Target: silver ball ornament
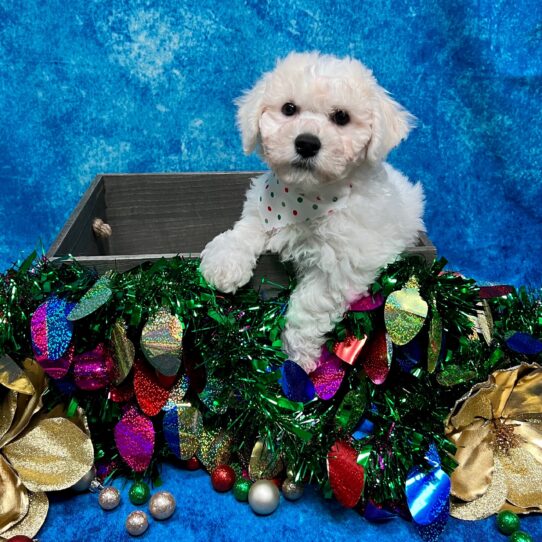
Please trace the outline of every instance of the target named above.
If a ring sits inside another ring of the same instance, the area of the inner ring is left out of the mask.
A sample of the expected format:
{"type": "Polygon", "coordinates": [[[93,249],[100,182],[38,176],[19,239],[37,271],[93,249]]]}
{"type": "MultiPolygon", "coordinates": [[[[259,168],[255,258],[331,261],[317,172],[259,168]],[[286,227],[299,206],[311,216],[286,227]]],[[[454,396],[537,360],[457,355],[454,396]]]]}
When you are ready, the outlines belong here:
{"type": "Polygon", "coordinates": [[[176,508],[176,501],[172,494],[166,491],[161,491],[154,494],[151,498],[149,504],[149,510],[152,517],[158,520],[165,520],[172,516],[176,508]]]}
{"type": "Polygon", "coordinates": [[[140,510],[138,510],[129,514],[127,518],[125,523],[125,527],[128,533],[133,536],[138,536],[144,533],[147,529],[149,525],[148,520],[146,513],[140,510]]]}
{"type": "Polygon", "coordinates": [[[304,490],[304,485],[296,482],[292,478],[287,478],[282,485],[282,492],[285,498],[291,501],[295,501],[299,499],[303,496],[304,490]]]}
{"type": "Polygon", "coordinates": [[[120,498],[121,498],[119,490],[113,487],[106,487],[100,491],[98,499],[99,504],[102,509],[107,511],[112,510],[117,507],[120,503],[120,498]]]}
{"type": "Polygon", "coordinates": [[[262,515],[268,515],[273,513],[278,507],[280,499],[280,493],[274,482],[270,480],[258,480],[250,488],[248,496],[248,501],[251,508],[255,513],[262,515]]]}
{"type": "Polygon", "coordinates": [[[83,492],[89,489],[92,483],[96,476],[96,470],[93,465],[86,474],[77,482],[71,486],[71,489],[77,492],[83,492]]]}

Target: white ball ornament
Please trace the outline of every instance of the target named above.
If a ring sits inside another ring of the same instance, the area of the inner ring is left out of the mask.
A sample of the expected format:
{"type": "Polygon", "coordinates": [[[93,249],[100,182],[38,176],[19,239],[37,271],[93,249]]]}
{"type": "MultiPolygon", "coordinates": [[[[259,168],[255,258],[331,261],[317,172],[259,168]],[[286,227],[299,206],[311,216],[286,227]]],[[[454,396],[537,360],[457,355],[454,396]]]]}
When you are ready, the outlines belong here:
{"type": "Polygon", "coordinates": [[[280,500],[280,493],[274,482],[270,480],[258,480],[250,488],[248,496],[248,501],[251,508],[256,514],[263,515],[268,515],[273,513],[278,507],[280,500]]]}

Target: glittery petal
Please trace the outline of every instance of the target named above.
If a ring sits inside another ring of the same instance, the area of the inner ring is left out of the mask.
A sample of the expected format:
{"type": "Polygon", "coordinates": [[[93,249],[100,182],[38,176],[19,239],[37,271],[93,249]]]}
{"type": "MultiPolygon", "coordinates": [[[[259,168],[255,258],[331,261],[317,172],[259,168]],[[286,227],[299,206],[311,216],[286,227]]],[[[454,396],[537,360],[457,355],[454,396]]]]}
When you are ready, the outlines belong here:
{"type": "Polygon", "coordinates": [[[154,451],[155,433],[154,428],[151,420],[142,414],[134,407],[130,407],[125,413],[114,429],[114,436],[117,448],[121,456],[128,466],[136,472],[143,472],[149,465],[154,451]]]}
{"type": "Polygon", "coordinates": [[[542,511],[542,464],[535,460],[533,456],[522,447],[510,449],[508,454],[502,454],[499,458],[502,464],[508,492],[507,499],[510,503],[518,507],[525,508],[537,508],[542,511]]]}
{"type": "Polygon", "coordinates": [[[97,280],[96,282],[85,294],[70,312],[67,317],[68,320],[75,321],[83,318],[92,313],[109,301],[112,295],[111,284],[110,278],[106,275],[104,275],[97,280]]]}
{"type": "Polygon", "coordinates": [[[94,391],[105,387],[110,381],[110,374],[113,363],[110,351],[104,344],[100,343],[91,351],[76,356],[74,360],[74,378],[77,386],[81,389],[88,391],[94,391]]]}
{"type": "Polygon", "coordinates": [[[169,389],[163,386],[159,381],[154,371],[147,366],[145,362],[139,360],[135,362],[134,383],[134,390],[139,405],[142,411],[147,415],[152,417],[158,414],[167,401],[170,394],[169,389]]]}
{"type": "Polygon", "coordinates": [[[314,385],[317,396],[324,400],[329,400],[336,394],[341,384],[345,374],[345,370],[343,362],[336,356],[328,351],[324,348],[321,356],[319,365],[316,370],[312,372],[309,376],[314,385]]]}
{"type": "Polygon", "coordinates": [[[18,535],[26,536],[30,538],[34,538],[41,528],[44,523],[48,513],[49,507],[49,502],[47,496],[44,492],[28,492],[29,502],[29,508],[27,513],[22,520],[13,527],[1,533],[4,538],[8,540],[18,535]]]}

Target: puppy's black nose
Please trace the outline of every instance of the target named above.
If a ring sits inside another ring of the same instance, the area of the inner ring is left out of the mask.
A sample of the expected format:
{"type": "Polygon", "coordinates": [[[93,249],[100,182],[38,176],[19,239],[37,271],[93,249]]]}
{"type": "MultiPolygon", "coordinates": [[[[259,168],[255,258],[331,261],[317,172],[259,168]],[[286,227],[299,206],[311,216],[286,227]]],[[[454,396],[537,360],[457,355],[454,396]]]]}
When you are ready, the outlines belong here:
{"type": "Polygon", "coordinates": [[[317,136],[307,133],[303,133],[298,136],[295,140],[295,148],[298,154],[304,158],[310,158],[316,155],[321,147],[321,143],[317,136]]]}

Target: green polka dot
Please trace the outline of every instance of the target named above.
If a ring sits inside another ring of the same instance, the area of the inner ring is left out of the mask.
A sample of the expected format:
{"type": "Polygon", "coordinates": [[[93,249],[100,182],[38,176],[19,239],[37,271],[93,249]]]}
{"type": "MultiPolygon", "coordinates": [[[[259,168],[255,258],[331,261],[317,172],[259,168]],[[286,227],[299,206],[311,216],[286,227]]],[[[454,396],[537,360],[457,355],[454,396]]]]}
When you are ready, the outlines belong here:
{"type": "Polygon", "coordinates": [[[284,208],[286,205],[284,201],[281,203],[284,208]]]}
{"type": "Polygon", "coordinates": [[[300,204],[301,203],[303,202],[303,198],[302,197],[298,197],[297,200],[300,204]]]}
{"type": "Polygon", "coordinates": [[[273,199],[274,196],[274,192],[271,192],[270,195],[273,199]]]}
{"type": "Polygon", "coordinates": [[[262,197],[260,195],[259,201],[261,202],[262,201],[262,197]]]}
{"type": "Polygon", "coordinates": [[[335,202],[339,199],[337,197],[333,197],[333,200],[331,201],[335,202]]]}
{"type": "Polygon", "coordinates": [[[313,204],[312,208],[315,210],[318,209],[318,205],[317,204],[313,204]]]}
{"type": "Polygon", "coordinates": [[[266,225],[268,223],[268,219],[266,217],[265,221],[266,225]]]}
{"type": "Polygon", "coordinates": [[[281,216],[279,213],[277,216],[278,220],[281,220],[281,216]]]}

